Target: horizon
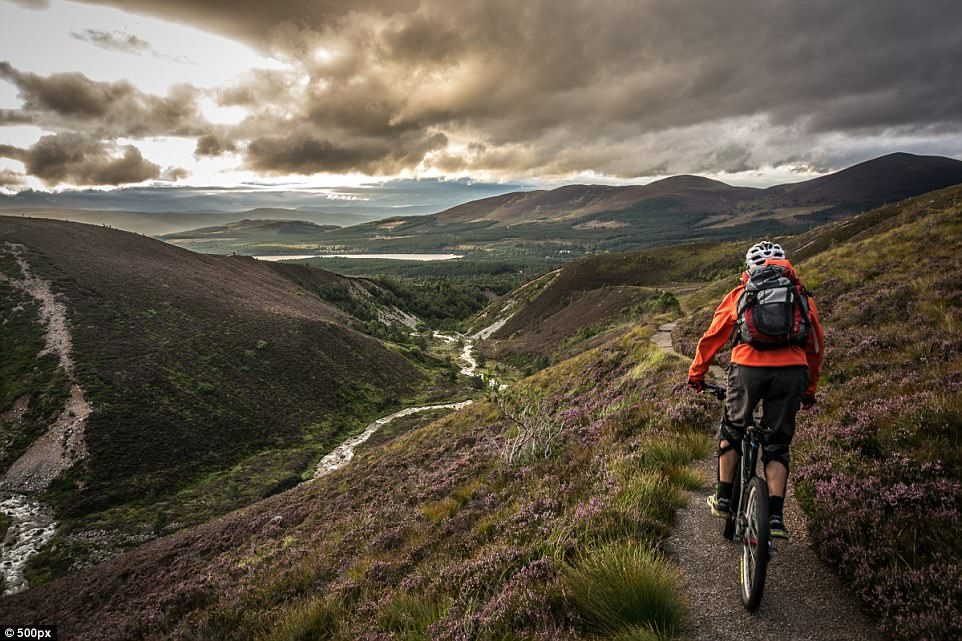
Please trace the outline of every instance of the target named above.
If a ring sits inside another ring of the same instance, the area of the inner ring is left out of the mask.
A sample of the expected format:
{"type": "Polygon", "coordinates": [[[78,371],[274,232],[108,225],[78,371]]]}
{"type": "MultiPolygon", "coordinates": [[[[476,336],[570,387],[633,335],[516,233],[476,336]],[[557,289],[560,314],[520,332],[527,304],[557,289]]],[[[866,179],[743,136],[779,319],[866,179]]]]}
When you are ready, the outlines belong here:
{"type": "MultiPolygon", "coordinates": [[[[101,212],[126,212],[142,214],[244,214],[267,210],[306,214],[324,213],[353,218],[349,225],[404,216],[427,216],[470,203],[512,193],[546,192],[569,187],[642,187],[677,178],[701,178],[726,185],[763,191],[770,188],[800,183],[838,173],[830,172],[799,180],[762,186],[744,185],[696,174],[679,174],[655,178],[647,181],[585,183],[563,182],[548,184],[524,183],[479,183],[468,180],[418,179],[399,179],[354,187],[290,190],[263,189],[256,185],[246,185],[236,188],[217,186],[202,187],[184,186],[126,185],[111,189],[70,189],[51,192],[29,188],[9,194],[0,192],[0,213],[21,211],[28,213],[47,210],[101,212]],[[238,202],[239,193],[249,194],[238,202]]],[[[838,170],[843,170],[897,156],[948,158],[943,156],[922,156],[905,152],[893,152],[838,170]]]]}
{"type": "Polygon", "coordinates": [[[603,11],[570,2],[508,13],[488,2],[469,8],[424,1],[313,4],[289,0],[272,7],[223,7],[217,3],[0,0],[5,36],[0,42],[0,193],[72,195],[142,189],[159,193],[229,191],[252,204],[235,204],[234,211],[258,207],[265,194],[299,201],[314,193],[312,208],[351,198],[429,213],[480,197],[573,184],[638,185],[678,175],[697,175],[736,186],[765,187],[815,178],[895,151],[962,159],[962,93],[948,79],[962,58],[951,17],[962,12],[954,3],[932,3],[920,8],[858,6],[731,9],[693,1],[663,8],[647,3],[617,4],[603,11]],[[399,184],[412,186],[397,203],[392,190],[399,184]],[[681,49],[677,40],[699,43],[681,49]]]}

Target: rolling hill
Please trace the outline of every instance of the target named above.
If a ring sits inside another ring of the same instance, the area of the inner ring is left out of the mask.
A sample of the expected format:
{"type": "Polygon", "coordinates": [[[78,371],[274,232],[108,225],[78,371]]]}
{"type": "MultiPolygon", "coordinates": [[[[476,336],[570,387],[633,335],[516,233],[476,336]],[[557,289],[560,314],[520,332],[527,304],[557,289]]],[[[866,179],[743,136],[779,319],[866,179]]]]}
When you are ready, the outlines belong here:
{"type": "Polygon", "coordinates": [[[250,258],[205,256],[131,233],[68,222],[0,217],[3,335],[0,423],[4,472],[62,407],[67,388],[55,359],[43,357],[44,341],[35,302],[14,286],[29,274],[48,284],[67,314],[64,335],[72,343],[73,373],[92,409],[83,432],[87,456],[56,480],[44,494],[62,523],[58,543],[34,563],[35,579],[151,535],[204,520],[300,482],[320,456],[345,435],[429,385],[444,367],[406,346],[385,343],[368,332],[406,338],[415,319],[389,303],[397,298],[364,279],[350,279],[317,269],[260,262],[250,258]]]}
{"type": "Polygon", "coordinates": [[[312,222],[300,220],[266,220],[258,219],[252,220],[246,218],[236,222],[189,230],[185,232],[177,232],[163,235],[162,238],[172,240],[183,238],[195,238],[199,239],[214,238],[231,238],[229,239],[276,237],[314,237],[339,227],[335,225],[319,225],[312,222]]]}
{"type": "Polygon", "coordinates": [[[696,176],[676,176],[641,186],[570,185],[548,191],[516,192],[466,203],[434,215],[392,218],[330,231],[317,249],[346,248],[354,250],[393,252],[458,251],[474,257],[499,258],[516,256],[549,257],[561,262],[581,255],[603,251],[621,251],[682,242],[739,239],[756,234],[786,234],[802,232],[819,223],[831,221],[893,201],[962,182],[962,160],[900,153],[877,158],[817,179],[763,189],[738,187],[696,176]]]}
{"type": "Polygon", "coordinates": [[[355,214],[348,212],[329,212],[299,209],[271,208],[260,208],[237,212],[151,212],[65,207],[42,207],[26,205],[19,206],[12,202],[4,202],[4,198],[15,198],[15,196],[0,196],[0,215],[15,217],[43,218],[101,225],[132,232],[156,236],[201,228],[227,225],[244,220],[258,220],[281,221],[299,220],[325,227],[353,225],[378,218],[377,214],[355,214]]]}

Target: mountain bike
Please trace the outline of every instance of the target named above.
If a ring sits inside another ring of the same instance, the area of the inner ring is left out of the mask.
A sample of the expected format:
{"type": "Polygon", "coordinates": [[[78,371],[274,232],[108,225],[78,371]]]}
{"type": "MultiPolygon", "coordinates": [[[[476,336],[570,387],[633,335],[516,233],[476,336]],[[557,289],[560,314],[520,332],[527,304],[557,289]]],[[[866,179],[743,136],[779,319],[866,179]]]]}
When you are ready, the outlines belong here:
{"type": "MultiPolygon", "coordinates": [[[[724,537],[742,545],[742,553],[740,559],[740,590],[744,606],[749,611],[754,611],[760,604],[765,583],[768,563],[774,551],[774,545],[771,539],[769,521],[769,498],[766,480],[757,475],[758,454],[770,431],[760,425],[751,425],[746,430],[742,443],[739,470],[733,480],[732,496],[724,532],[724,537]]],[[[727,389],[707,382],[704,388],[721,400],[725,398],[727,389]]]]}

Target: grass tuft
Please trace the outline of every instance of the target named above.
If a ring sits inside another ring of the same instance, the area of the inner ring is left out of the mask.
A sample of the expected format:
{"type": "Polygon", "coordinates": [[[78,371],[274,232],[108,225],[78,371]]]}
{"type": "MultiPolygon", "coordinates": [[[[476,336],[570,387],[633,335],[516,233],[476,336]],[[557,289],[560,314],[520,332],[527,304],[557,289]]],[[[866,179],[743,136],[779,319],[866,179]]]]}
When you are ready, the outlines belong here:
{"type": "Polygon", "coordinates": [[[262,637],[262,641],[320,641],[332,638],[338,630],[342,607],[340,603],[334,599],[325,596],[313,598],[295,604],[287,609],[279,616],[275,625],[266,635],[262,637]]]}
{"type": "Polygon", "coordinates": [[[408,592],[401,592],[396,595],[381,609],[380,624],[386,629],[395,633],[395,638],[401,641],[413,641],[430,638],[430,628],[432,624],[443,618],[448,609],[449,604],[436,598],[420,594],[408,592]]]}
{"type": "Polygon", "coordinates": [[[630,543],[615,543],[591,549],[577,562],[565,570],[564,579],[569,597],[576,609],[584,626],[588,631],[608,635],[619,633],[621,638],[631,630],[647,630],[661,636],[672,636],[680,629],[685,613],[684,606],[678,595],[680,590],[680,580],[676,570],[648,547],[630,543]]]}

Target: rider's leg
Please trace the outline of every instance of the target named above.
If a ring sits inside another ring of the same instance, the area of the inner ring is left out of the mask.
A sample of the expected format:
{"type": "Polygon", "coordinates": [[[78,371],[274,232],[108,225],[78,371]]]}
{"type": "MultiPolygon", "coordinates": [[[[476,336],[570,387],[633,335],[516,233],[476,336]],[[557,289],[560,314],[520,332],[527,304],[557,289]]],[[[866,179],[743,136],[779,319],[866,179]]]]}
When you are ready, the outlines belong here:
{"type": "Polygon", "coordinates": [[[724,413],[718,430],[719,452],[718,477],[721,482],[731,482],[737,469],[741,451],[741,445],[746,427],[753,423],[753,414],[761,399],[760,391],[755,383],[755,368],[734,364],[730,364],[727,373],[727,390],[724,413]]]}
{"type": "MultiPolygon", "coordinates": [[[[729,484],[733,481],[735,473],[737,469],[739,453],[733,448],[719,455],[718,460],[718,481],[729,484]]],[[[719,444],[719,451],[725,450],[729,444],[728,439],[722,439],[719,444]]]]}
{"type": "Polygon", "coordinates": [[[790,446],[795,430],[796,415],[799,409],[801,397],[809,381],[807,366],[796,367],[772,368],[770,385],[763,403],[763,423],[772,430],[763,449],[762,455],[770,498],[769,511],[773,536],[788,538],[788,534],[783,522],[783,511],[790,461],[790,446]]]}
{"type": "Polygon", "coordinates": [[[770,497],[784,497],[787,485],[788,469],[781,461],[773,460],[766,464],[765,469],[765,473],[770,497]]]}
{"type": "Polygon", "coordinates": [[[716,437],[719,444],[718,453],[717,480],[713,513],[720,499],[726,502],[731,499],[733,480],[738,467],[742,440],[746,424],[745,417],[750,418],[755,405],[757,405],[757,395],[751,394],[746,385],[739,366],[730,365],[727,378],[728,388],[725,412],[720,423],[716,437]]]}

